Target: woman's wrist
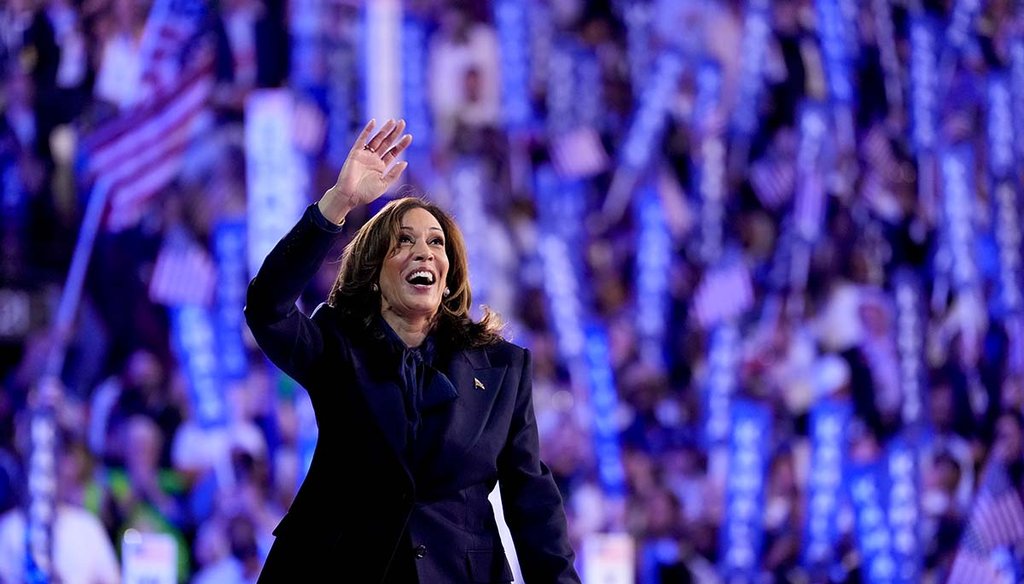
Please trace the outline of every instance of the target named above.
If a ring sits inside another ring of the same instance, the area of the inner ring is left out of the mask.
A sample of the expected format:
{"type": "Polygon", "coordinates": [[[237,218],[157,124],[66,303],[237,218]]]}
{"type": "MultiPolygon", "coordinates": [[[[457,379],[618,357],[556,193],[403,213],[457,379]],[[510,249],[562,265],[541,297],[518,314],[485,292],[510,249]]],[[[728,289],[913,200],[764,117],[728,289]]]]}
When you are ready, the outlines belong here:
{"type": "Polygon", "coordinates": [[[340,226],[349,212],[356,206],[354,203],[354,197],[344,195],[339,193],[332,187],[322,196],[317,205],[322,215],[328,220],[340,226]]]}

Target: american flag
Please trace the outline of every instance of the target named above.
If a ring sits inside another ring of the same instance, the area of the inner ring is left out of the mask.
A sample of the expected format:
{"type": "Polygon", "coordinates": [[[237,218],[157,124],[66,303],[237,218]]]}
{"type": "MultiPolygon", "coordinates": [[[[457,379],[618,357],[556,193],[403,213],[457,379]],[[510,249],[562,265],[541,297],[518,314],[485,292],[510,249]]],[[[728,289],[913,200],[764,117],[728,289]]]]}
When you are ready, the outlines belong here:
{"type": "Polygon", "coordinates": [[[977,495],[948,580],[948,584],[962,584],[997,581],[997,571],[990,559],[992,552],[1001,547],[1024,542],[1024,506],[1008,475],[1005,467],[1000,463],[992,462],[987,469],[977,495]]]}
{"type": "Polygon", "coordinates": [[[141,49],[143,53],[139,96],[144,101],[172,89],[177,83],[181,75],[183,63],[187,62],[190,57],[187,53],[198,46],[197,41],[205,31],[206,5],[205,0],[156,0],[153,4],[144,30],[141,49]]]}
{"type": "Polygon", "coordinates": [[[861,149],[861,156],[868,167],[888,179],[893,179],[898,177],[901,170],[899,161],[895,157],[892,144],[884,128],[877,126],[868,131],[864,137],[861,149]]]}
{"type": "Polygon", "coordinates": [[[553,138],[550,145],[550,154],[553,165],[560,176],[567,179],[586,178],[601,173],[609,167],[610,159],[600,139],[598,132],[590,127],[581,127],[553,138]]]}
{"type": "Polygon", "coordinates": [[[144,101],[97,128],[83,142],[87,154],[86,175],[91,181],[105,181],[109,189],[109,205],[106,226],[109,231],[119,231],[135,225],[141,217],[149,200],[178,175],[188,146],[206,117],[208,99],[213,87],[214,71],[212,55],[206,50],[195,51],[194,58],[183,62],[184,55],[195,45],[202,28],[203,0],[168,0],[154,4],[147,26],[147,35],[153,37],[151,54],[144,56],[142,80],[144,101]]]}
{"type": "Polygon", "coordinates": [[[750,178],[751,186],[755,194],[764,207],[771,210],[777,210],[787,203],[792,197],[794,189],[796,175],[795,166],[791,160],[786,160],[770,157],[761,160],[753,164],[750,171],[750,178]]]}
{"type": "Polygon", "coordinates": [[[961,545],[951,568],[947,584],[975,584],[987,582],[997,582],[999,575],[990,559],[991,552],[984,550],[978,540],[977,534],[968,529],[962,538],[961,545]]]}
{"type": "Polygon", "coordinates": [[[861,181],[861,197],[873,204],[879,204],[892,197],[892,184],[900,180],[903,172],[902,164],[895,154],[889,137],[884,129],[880,126],[876,126],[867,132],[862,142],[861,153],[865,168],[861,181]]]}
{"type": "Polygon", "coordinates": [[[740,315],[753,305],[754,293],[749,271],[745,265],[737,261],[730,264],[706,272],[694,296],[694,313],[698,323],[703,329],[708,329],[720,322],[740,315]]]}
{"type": "Polygon", "coordinates": [[[194,241],[168,238],[160,250],[155,263],[149,286],[149,297],[155,303],[175,307],[189,304],[203,306],[209,305],[212,299],[216,281],[216,269],[208,251],[194,241]]]}

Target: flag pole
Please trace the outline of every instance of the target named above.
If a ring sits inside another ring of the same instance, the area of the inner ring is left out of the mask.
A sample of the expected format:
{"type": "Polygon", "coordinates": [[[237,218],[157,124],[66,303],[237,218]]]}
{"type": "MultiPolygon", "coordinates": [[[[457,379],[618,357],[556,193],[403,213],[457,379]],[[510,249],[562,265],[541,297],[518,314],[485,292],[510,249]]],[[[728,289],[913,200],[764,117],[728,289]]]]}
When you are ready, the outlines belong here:
{"type": "Polygon", "coordinates": [[[52,327],[53,333],[51,349],[46,363],[45,376],[59,377],[63,367],[70,330],[81,298],[81,293],[95,241],[110,192],[110,181],[106,177],[102,177],[94,184],[82,222],[69,270],[52,327]]]}
{"type": "Polygon", "coordinates": [[[97,233],[100,227],[110,190],[109,179],[102,178],[94,184],[82,222],[68,274],[52,326],[51,345],[43,374],[31,394],[30,405],[30,450],[28,464],[28,504],[26,508],[26,581],[35,584],[48,584],[54,581],[53,533],[58,507],[57,495],[56,458],[59,447],[57,417],[62,391],[60,376],[65,359],[67,343],[80,299],[86,273],[97,233]]]}

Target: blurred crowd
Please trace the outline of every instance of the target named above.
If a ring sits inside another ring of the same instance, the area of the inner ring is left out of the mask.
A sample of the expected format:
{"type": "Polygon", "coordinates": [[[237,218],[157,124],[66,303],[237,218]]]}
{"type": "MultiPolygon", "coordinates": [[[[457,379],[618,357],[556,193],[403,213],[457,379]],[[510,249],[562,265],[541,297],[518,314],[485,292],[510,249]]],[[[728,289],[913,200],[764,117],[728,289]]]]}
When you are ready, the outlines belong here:
{"type": "MultiPolygon", "coordinates": [[[[759,569],[764,582],[863,581],[852,508],[840,506],[837,568],[812,578],[803,561],[811,453],[809,414],[822,399],[850,403],[854,413],[843,445],[850,460],[878,460],[891,440],[906,433],[893,275],[902,268],[917,276],[920,287],[922,385],[917,477],[924,581],[945,581],[987,465],[1001,463],[1018,493],[1024,494],[1024,377],[1012,358],[1016,345],[1011,315],[992,307],[993,285],[967,295],[950,286],[940,251],[941,214],[922,207],[907,110],[910,12],[920,9],[947,23],[956,2],[849,2],[858,50],[852,58],[854,151],[823,173],[827,202],[821,236],[808,251],[806,286],[793,286],[788,270],[801,103],[829,97],[814,1],[780,0],[769,4],[770,29],[755,129],[737,169],[729,172],[721,239],[749,271],[754,299],[737,322],[736,394],[769,406],[771,417],[759,569]],[[874,9],[888,4],[903,87],[888,88],[874,9]]],[[[638,582],[718,582],[728,461],[705,441],[710,336],[693,313],[694,296],[707,267],[697,244],[702,218],[695,182],[700,136],[693,118],[698,80],[689,67],[673,90],[647,173],[655,178],[670,236],[664,366],[644,355],[636,316],[647,299],[637,295],[638,223],[630,212],[608,217],[603,203],[644,88],[634,86],[627,8],[650,6],[652,50],[698,50],[722,72],[721,117],[739,105],[746,3],[739,0],[637,2],[553,0],[540,3],[549,46],[568,43],[597,62],[596,87],[573,87],[573,101],[597,94],[601,102],[590,124],[611,164],[578,180],[585,214],[582,258],[588,310],[607,328],[611,368],[619,399],[614,413],[625,480],[623,497],[602,489],[593,439],[594,410],[559,346],[538,247],[541,214],[523,170],[549,164],[561,127],[550,118],[553,63],[531,62],[529,100],[542,124],[509,132],[504,121],[499,37],[490,2],[406,2],[403,9],[426,24],[427,94],[431,126],[426,163],[409,167],[407,190],[453,205],[451,173],[468,158],[484,164],[486,236],[468,243],[490,261],[487,302],[508,321],[511,338],[533,350],[535,396],[543,453],[565,498],[577,550],[595,533],[624,530],[635,539],[638,582]]],[[[205,243],[219,219],[245,215],[244,100],[254,89],[291,86],[288,6],[281,0],[219,0],[211,14],[217,68],[209,132],[188,153],[183,174],[148,204],[137,226],[98,234],[62,377],[57,531],[71,533],[56,563],[90,582],[117,582],[121,538],[128,529],[169,533],[177,541],[180,582],[253,582],[303,472],[301,389],[268,364],[248,337],[249,376],[222,389],[229,411],[227,424],[211,429],[198,424],[185,373],[171,344],[167,308],[150,298],[150,279],[165,236],[182,231],[205,243]]],[[[78,146],[90,130],[131,102],[129,75],[150,4],[145,0],[7,0],[0,9],[0,505],[0,581],[20,582],[29,408],[54,340],[50,327],[90,191],[81,172],[78,146]]],[[[940,109],[944,137],[974,143],[977,170],[976,257],[982,280],[995,281],[999,263],[986,169],[984,78],[1009,64],[1009,45],[1024,17],[1009,0],[994,0],[980,10],[940,109]]],[[[322,148],[312,154],[311,203],[335,180],[337,162],[322,148]]],[[[360,2],[328,1],[340,36],[359,34],[360,2]]],[[[338,266],[328,261],[301,301],[307,311],[325,298],[338,266]]],[[[1024,548],[1019,541],[1006,560],[1024,576],[1024,548]]]]}

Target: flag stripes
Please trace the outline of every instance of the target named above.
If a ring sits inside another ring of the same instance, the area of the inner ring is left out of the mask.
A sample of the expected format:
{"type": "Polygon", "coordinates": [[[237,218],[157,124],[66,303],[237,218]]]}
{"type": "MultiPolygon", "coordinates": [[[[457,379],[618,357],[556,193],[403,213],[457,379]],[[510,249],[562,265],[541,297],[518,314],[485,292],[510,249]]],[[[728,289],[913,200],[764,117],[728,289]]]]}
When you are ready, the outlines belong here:
{"type": "Polygon", "coordinates": [[[711,270],[706,273],[694,296],[694,314],[700,326],[707,329],[722,321],[737,317],[753,305],[754,293],[749,271],[743,263],[736,262],[726,267],[711,270]]]}
{"type": "Polygon", "coordinates": [[[211,303],[216,281],[216,268],[207,250],[193,241],[183,244],[172,239],[162,246],[155,263],[149,287],[149,295],[152,302],[168,306],[177,306],[190,305],[207,306],[211,303]]]}
{"type": "Polygon", "coordinates": [[[201,125],[213,85],[213,61],[205,57],[199,64],[165,93],[148,104],[112,121],[96,131],[86,144],[89,154],[86,170],[88,177],[94,180],[103,179],[109,181],[111,190],[106,226],[110,231],[118,231],[133,226],[141,217],[147,202],[178,175],[187,148],[201,125]]]}
{"type": "Polygon", "coordinates": [[[1005,467],[999,463],[992,463],[987,470],[980,486],[948,579],[948,584],[962,584],[997,581],[998,572],[991,560],[992,552],[1001,547],[1014,545],[1024,542],[1024,504],[1010,480],[1005,467]]]}
{"type": "Polygon", "coordinates": [[[550,145],[550,154],[553,165],[560,176],[566,179],[587,178],[603,172],[609,167],[610,159],[601,141],[597,131],[589,127],[583,127],[571,131],[554,139],[550,145]]]}

